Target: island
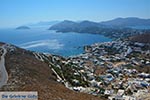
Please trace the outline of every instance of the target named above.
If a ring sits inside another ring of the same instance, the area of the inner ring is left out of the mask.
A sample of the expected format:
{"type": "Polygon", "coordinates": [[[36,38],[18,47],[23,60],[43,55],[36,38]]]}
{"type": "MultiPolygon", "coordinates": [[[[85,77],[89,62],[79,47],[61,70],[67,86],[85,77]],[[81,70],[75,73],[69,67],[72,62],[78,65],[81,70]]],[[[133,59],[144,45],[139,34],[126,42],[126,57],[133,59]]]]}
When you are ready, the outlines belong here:
{"type": "Polygon", "coordinates": [[[19,30],[29,29],[31,29],[27,26],[20,26],[15,29],[19,30]]]}

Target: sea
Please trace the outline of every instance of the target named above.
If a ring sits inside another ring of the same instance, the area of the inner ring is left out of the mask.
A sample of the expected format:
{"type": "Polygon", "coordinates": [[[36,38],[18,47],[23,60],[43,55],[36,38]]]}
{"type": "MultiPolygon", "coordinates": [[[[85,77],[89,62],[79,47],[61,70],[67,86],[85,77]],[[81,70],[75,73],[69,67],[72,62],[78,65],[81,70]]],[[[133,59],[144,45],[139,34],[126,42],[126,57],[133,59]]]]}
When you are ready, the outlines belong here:
{"type": "Polygon", "coordinates": [[[34,26],[34,28],[23,30],[23,29],[18,30],[14,28],[8,28],[0,29],[0,42],[3,42],[12,44],[28,50],[44,53],[48,53],[56,55],[60,55],[65,57],[78,55],[84,53],[84,46],[86,45],[90,45],[95,43],[99,43],[112,41],[113,40],[109,38],[102,35],[85,33],[74,33],[76,32],[60,33],[62,32],[57,33],[57,32],[53,30],[49,30],[46,28],[41,27],[35,28],[34,26]]]}

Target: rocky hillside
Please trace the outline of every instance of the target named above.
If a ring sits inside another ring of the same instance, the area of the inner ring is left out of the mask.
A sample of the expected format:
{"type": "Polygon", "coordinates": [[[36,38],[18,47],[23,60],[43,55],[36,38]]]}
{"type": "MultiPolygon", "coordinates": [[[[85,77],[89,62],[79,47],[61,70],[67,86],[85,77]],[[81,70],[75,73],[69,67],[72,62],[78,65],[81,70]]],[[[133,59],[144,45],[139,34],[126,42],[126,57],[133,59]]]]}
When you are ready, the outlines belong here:
{"type": "MultiPolygon", "coordinates": [[[[38,91],[39,96],[39,100],[100,100],[100,98],[88,94],[76,92],[69,89],[64,86],[65,85],[71,84],[75,84],[71,78],[74,77],[78,77],[78,78],[81,82],[83,86],[87,86],[86,81],[77,75],[76,76],[71,74],[74,70],[75,71],[79,69],[73,69],[72,71],[70,67],[67,66],[72,66],[72,65],[64,63],[65,59],[61,57],[52,55],[48,55],[33,52],[18,48],[18,47],[2,43],[0,43],[0,47],[5,47],[3,48],[7,50],[7,52],[5,56],[5,65],[8,75],[8,79],[7,84],[3,85],[0,89],[0,91],[38,91]],[[63,71],[58,70],[60,67],[63,71]],[[59,65],[61,62],[61,66],[59,65]]],[[[2,51],[1,54],[3,53],[2,51]]]]}
{"type": "Polygon", "coordinates": [[[131,37],[131,40],[135,42],[144,43],[150,43],[150,33],[143,33],[145,34],[138,35],[131,37]]]}

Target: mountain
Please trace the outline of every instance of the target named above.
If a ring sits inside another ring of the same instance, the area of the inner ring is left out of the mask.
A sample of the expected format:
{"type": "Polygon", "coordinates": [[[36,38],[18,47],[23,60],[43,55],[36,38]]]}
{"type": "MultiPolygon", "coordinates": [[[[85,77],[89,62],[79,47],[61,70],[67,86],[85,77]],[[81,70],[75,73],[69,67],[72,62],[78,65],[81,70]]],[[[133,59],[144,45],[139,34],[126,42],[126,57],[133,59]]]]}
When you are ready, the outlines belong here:
{"type": "Polygon", "coordinates": [[[133,17],[129,17],[127,18],[117,18],[112,20],[106,21],[101,22],[101,24],[113,26],[150,26],[150,19],[144,19],[133,17]]]}
{"type": "Polygon", "coordinates": [[[143,19],[132,17],[128,17],[130,18],[118,18],[110,21],[100,22],[100,23],[89,21],[85,20],[87,21],[75,22],[66,20],[62,22],[56,24],[50,27],[49,30],[56,30],[58,32],[65,32],[63,33],[69,32],[86,33],[98,34],[102,34],[103,35],[114,39],[127,37],[130,36],[141,33],[145,33],[144,30],[150,31],[149,30],[144,28],[142,29],[136,29],[135,27],[135,29],[131,26],[147,26],[149,25],[150,27],[150,19],[143,19]]]}
{"type": "MultiPolygon", "coordinates": [[[[0,43],[0,53],[1,59],[0,65],[1,63],[0,69],[2,69],[2,67],[5,67],[3,73],[0,73],[0,74],[4,74],[0,79],[0,84],[2,84],[2,87],[0,87],[0,91],[38,91],[39,96],[38,100],[102,100],[98,97],[83,93],[75,92],[69,89],[64,86],[64,82],[70,84],[73,78],[78,77],[71,73],[77,70],[72,66],[69,64],[64,63],[65,59],[59,56],[52,55],[48,54],[44,54],[35,52],[33,52],[16,47],[16,46],[4,43],[0,43]],[[5,78],[4,75],[6,75],[6,79],[7,80],[1,80],[5,78]],[[62,78],[64,81],[60,82],[62,78]]],[[[82,80],[79,76],[78,79],[82,80]]],[[[82,84],[84,85],[84,81],[81,82],[83,82],[82,84]]]]}
{"type": "Polygon", "coordinates": [[[70,32],[68,31],[76,32],[80,32],[84,31],[88,29],[89,30],[91,30],[99,28],[106,28],[107,26],[106,25],[102,25],[102,24],[90,21],[85,20],[87,21],[75,22],[67,20],[64,20],[64,21],[54,25],[49,28],[49,30],[56,30],[62,32],[62,31],[65,32],[70,32]]]}
{"type": "Polygon", "coordinates": [[[75,22],[67,20],[64,20],[64,21],[54,25],[49,28],[51,30],[59,30],[70,29],[71,30],[77,27],[78,24],[75,22]]]}
{"type": "Polygon", "coordinates": [[[86,20],[87,21],[83,21],[79,23],[78,23],[80,27],[96,27],[101,25],[98,23],[86,20]]]}
{"type": "Polygon", "coordinates": [[[27,26],[20,26],[15,29],[19,30],[29,29],[31,29],[27,26]]]}
{"type": "Polygon", "coordinates": [[[102,28],[111,28],[115,29],[119,27],[120,28],[122,28],[134,26],[150,26],[150,19],[144,19],[133,17],[130,17],[126,18],[117,18],[112,20],[100,22],[101,23],[89,21],[88,20],[79,22],[75,22],[66,20],[62,22],[58,23],[54,25],[49,28],[51,30],[65,31],[67,30],[74,31],[81,30],[79,31],[86,30],[88,28],[96,30],[97,28],[101,29],[102,28]]]}

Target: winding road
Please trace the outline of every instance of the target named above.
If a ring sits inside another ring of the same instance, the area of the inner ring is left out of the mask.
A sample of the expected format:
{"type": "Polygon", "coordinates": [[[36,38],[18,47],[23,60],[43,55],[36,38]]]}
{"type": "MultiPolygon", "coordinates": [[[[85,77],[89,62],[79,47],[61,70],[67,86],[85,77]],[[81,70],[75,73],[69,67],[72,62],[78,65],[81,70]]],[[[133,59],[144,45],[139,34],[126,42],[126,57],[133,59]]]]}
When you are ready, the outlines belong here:
{"type": "Polygon", "coordinates": [[[0,88],[7,83],[8,78],[8,74],[5,67],[5,56],[7,52],[6,48],[5,50],[5,45],[1,46],[0,48],[3,49],[3,53],[0,60],[0,88]]]}

